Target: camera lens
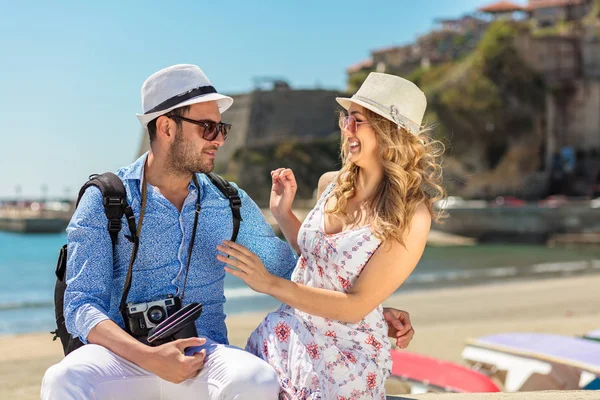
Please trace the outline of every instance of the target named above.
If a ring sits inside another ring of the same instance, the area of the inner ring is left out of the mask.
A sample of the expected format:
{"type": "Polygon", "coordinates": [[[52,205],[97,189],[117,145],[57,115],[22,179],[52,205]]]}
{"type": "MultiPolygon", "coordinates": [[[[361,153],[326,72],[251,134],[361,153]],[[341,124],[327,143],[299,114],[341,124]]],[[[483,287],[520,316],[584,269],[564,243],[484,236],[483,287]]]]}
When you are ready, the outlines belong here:
{"type": "Polygon", "coordinates": [[[155,324],[159,323],[165,319],[165,313],[162,307],[158,306],[153,306],[148,310],[147,314],[148,320],[155,324]]]}

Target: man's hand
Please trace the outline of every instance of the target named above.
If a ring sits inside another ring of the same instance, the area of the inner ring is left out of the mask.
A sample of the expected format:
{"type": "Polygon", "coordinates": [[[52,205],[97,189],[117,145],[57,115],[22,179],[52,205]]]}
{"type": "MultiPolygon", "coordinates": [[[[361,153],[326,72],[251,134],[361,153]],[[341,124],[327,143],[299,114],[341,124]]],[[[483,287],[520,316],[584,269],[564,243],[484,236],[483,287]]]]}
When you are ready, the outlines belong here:
{"type": "Polygon", "coordinates": [[[410,321],[410,317],[408,312],[391,308],[384,308],[383,313],[388,326],[388,337],[396,339],[396,346],[402,349],[407,348],[414,335],[415,332],[410,321]]]}
{"type": "Polygon", "coordinates": [[[141,366],[151,372],[163,379],[178,384],[190,378],[197,376],[204,365],[204,361],[206,353],[205,349],[198,353],[188,356],[184,355],[184,350],[189,347],[205,345],[206,339],[202,338],[188,338],[186,339],[181,339],[151,348],[151,355],[141,366]]]}

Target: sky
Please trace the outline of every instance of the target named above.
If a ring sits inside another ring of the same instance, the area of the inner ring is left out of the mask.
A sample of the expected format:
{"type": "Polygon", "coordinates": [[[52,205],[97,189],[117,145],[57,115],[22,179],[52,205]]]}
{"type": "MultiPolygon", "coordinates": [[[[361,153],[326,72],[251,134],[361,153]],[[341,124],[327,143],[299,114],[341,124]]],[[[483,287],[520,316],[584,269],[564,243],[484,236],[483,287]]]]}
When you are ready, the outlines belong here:
{"type": "Polygon", "coordinates": [[[18,1],[0,0],[0,192],[0,198],[36,198],[45,192],[48,197],[74,196],[90,174],[116,170],[133,162],[138,152],[142,133],[135,114],[141,112],[140,90],[144,80],[154,72],[173,64],[190,63],[200,65],[219,92],[233,94],[252,90],[254,76],[283,77],[295,88],[322,88],[344,90],[347,67],[369,57],[371,50],[410,43],[435,27],[437,18],[457,18],[491,2],[479,0],[382,0],[377,2],[324,0],[167,1],[18,1]]]}

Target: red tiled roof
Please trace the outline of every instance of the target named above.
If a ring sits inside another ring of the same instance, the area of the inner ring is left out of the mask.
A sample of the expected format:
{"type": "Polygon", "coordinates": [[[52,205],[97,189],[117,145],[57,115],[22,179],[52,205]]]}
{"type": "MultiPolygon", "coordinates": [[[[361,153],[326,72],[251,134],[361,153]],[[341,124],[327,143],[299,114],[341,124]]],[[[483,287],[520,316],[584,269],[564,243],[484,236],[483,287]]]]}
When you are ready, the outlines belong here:
{"type": "Polygon", "coordinates": [[[508,1],[499,1],[477,9],[482,12],[494,13],[499,12],[505,12],[524,11],[525,9],[524,7],[518,4],[508,1]]]}
{"type": "Polygon", "coordinates": [[[529,0],[527,8],[530,10],[542,8],[560,7],[564,7],[570,5],[577,5],[582,4],[585,0],[529,0]]]}
{"type": "Polygon", "coordinates": [[[357,72],[365,68],[370,68],[373,64],[373,63],[372,59],[366,59],[347,68],[347,73],[352,73],[357,72]]]}

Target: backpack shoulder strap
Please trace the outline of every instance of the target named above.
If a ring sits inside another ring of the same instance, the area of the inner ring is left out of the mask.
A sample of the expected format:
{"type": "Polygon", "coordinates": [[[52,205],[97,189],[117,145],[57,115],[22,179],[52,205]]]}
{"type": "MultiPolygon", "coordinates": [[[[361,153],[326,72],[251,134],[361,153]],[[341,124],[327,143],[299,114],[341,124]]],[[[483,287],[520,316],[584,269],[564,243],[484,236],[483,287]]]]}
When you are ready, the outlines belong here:
{"type": "MultiPolygon", "coordinates": [[[[107,173],[96,175],[91,175],[88,181],[82,187],[79,192],[76,204],[76,208],[85,192],[91,185],[96,187],[102,192],[104,209],[108,220],[108,225],[107,229],[111,238],[113,252],[117,243],[118,235],[122,227],[121,219],[124,213],[126,217],[131,236],[125,236],[134,243],[137,239],[136,232],[135,217],[131,208],[128,204],[126,197],[126,190],[120,178],[113,173],[107,172],[107,173]]],[[[55,274],[60,281],[63,281],[66,271],[67,245],[64,245],[60,251],[55,274]]]]}
{"type": "Polygon", "coordinates": [[[233,228],[231,241],[235,242],[239,231],[240,223],[242,219],[240,210],[241,206],[241,200],[239,196],[238,191],[233,185],[218,175],[213,173],[207,173],[206,175],[225,197],[229,200],[233,218],[233,228]]]}
{"type": "Polygon", "coordinates": [[[102,174],[91,175],[89,180],[84,184],[80,190],[77,201],[76,208],[85,192],[90,186],[95,186],[102,192],[104,209],[108,220],[108,231],[110,235],[113,247],[117,244],[117,238],[122,226],[121,220],[123,215],[126,214],[128,225],[131,235],[128,239],[132,242],[136,235],[135,218],[132,210],[127,201],[126,191],[122,181],[118,176],[111,172],[107,172],[102,174]]]}

